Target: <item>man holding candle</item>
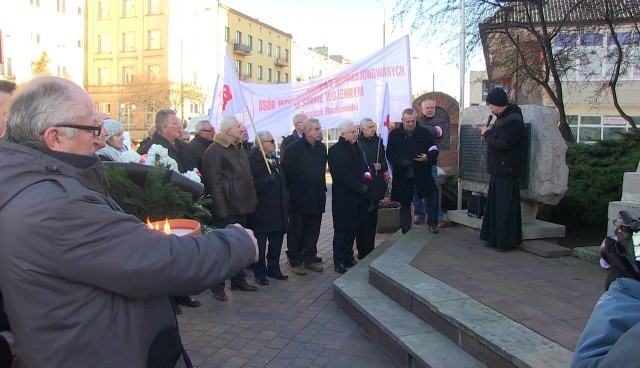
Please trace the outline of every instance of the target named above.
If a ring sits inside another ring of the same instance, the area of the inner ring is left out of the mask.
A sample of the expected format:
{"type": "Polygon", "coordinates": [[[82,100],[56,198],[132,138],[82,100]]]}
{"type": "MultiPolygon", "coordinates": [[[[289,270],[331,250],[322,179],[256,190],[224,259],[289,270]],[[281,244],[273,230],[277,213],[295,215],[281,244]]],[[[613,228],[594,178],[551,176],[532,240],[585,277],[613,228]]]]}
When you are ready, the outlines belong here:
{"type": "Polygon", "coordinates": [[[108,184],[102,163],[95,154],[95,144],[106,135],[89,96],[81,87],[63,78],[44,76],[30,81],[15,96],[7,117],[7,130],[0,142],[0,241],[0,288],[5,298],[4,305],[18,348],[21,367],[192,367],[183,346],[168,295],[197,293],[237,272],[257,260],[257,245],[251,231],[233,225],[199,237],[179,237],[152,230],[132,215],[125,214],[108,195],[108,184]]]}
{"type": "MultiPolygon", "coordinates": [[[[215,136],[213,142],[205,152],[203,158],[203,178],[206,192],[212,196],[212,207],[213,225],[219,228],[234,223],[248,226],[248,216],[255,211],[257,204],[257,198],[247,154],[241,143],[243,127],[235,116],[228,115],[221,118],[219,123],[218,132],[215,136]]],[[[257,287],[248,283],[244,271],[240,270],[236,275],[231,278],[231,289],[236,289],[244,291],[258,291],[257,287]]],[[[211,288],[215,299],[225,302],[228,298],[225,291],[225,282],[223,281],[211,288]]]]}

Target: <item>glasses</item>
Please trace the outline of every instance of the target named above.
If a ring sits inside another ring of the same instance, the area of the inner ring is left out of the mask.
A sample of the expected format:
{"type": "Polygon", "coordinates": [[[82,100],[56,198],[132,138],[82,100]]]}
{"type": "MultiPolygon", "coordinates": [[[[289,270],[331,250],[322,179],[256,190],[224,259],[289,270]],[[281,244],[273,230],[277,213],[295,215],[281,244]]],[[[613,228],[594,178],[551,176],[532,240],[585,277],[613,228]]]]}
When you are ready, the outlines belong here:
{"type": "Polygon", "coordinates": [[[266,140],[261,142],[266,143],[268,142],[272,144],[275,144],[275,140],[273,139],[271,140],[266,140]]]}
{"type": "Polygon", "coordinates": [[[200,131],[207,132],[213,132],[213,130],[211,129],[203,129],[200,131]]]}
{"type": "Polygon", "coordinates": [[[101,133],[103,128],[103,124],[93,125],[89,125],[67,124],[57,124],[59,125],[55,125],[55,127],[63,127],[76,129],[88,131],[91,131],[94,136],[99,137],[101,133]]]}

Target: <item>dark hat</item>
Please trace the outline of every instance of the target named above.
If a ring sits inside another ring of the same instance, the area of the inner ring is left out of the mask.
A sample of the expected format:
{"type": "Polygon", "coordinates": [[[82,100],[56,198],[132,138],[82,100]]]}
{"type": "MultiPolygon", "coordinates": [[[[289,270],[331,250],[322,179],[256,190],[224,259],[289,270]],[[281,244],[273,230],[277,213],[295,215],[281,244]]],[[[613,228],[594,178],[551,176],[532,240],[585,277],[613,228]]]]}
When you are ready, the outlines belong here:
{"type": "Polygon", "coordinates": [[[502,89],[498,87],[496,87],[490,92],[489,93],[486,99],[486,103],[489,104],[496,106],[507,106],[508,104],[508,98],[506,92],[502,89]]]}

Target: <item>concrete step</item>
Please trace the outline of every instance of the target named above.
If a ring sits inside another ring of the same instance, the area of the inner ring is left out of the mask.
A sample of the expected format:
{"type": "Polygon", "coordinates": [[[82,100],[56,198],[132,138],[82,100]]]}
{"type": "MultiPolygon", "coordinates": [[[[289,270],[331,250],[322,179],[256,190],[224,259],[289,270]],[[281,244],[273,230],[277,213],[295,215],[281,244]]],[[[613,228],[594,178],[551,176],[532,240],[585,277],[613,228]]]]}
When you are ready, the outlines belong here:
{"type": "Polygon", "coordinates": [[[533,331],[438,280],[411,266],[410,263],[420,251],[434,236],[427,231],[426,227],[414,227],[411,231],[397,241],[382,254],[372,261],[369,267],[369,282],[378,290],[429,325],[434,327],[443,334],[488,367],[551,368],[568,367],[572,355],[571,351],[533,331]]]}
{"type": "Polygon", "coordinates": [[[453,341],[370,285],[368,281],[370,263],[392,245],[401,236],[397,233],[381,245],[357,265],[334,282],[334,298],[337,304],[353,319],[370,334],[405,367],[462,368],[477,368],[486,366],[456,345],[453,341]]]}

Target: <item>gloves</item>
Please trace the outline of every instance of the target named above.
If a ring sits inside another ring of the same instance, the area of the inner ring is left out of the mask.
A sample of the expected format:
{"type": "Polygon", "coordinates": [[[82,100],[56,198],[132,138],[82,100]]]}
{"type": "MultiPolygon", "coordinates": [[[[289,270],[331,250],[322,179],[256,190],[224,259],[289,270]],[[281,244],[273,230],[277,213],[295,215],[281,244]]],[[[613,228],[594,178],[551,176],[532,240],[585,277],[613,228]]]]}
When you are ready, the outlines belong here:
{"type": "Polygon", "coordinates": [[[364,194],[368,193],[369,191],[369,186],[365,184],[363,185],[362,185],[361,189],[361,193],[364,194]]]}
{"type": "Polygon", "coordinates": [[[265,184],[268,186],[275,184],[276,180],[276,176],[278,176],[274,173],[273,173],[269,175],[265,178],[265,184]]]}
{"type": "Polygon", "coordinates": [[[401,163],[402,168],[407,169],[412,167],[413,166],[413,162],[409,160],[403,160],[401,163]]]}

